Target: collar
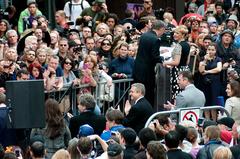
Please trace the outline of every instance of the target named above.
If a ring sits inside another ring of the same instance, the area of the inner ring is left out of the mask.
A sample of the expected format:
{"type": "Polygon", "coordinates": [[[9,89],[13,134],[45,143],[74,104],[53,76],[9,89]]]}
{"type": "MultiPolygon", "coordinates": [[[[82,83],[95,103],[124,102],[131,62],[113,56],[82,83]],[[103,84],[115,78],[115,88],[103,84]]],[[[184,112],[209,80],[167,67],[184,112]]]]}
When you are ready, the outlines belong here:
{"type": "Polygon", "coordinates": [[[190,84],[186,86],[185,89],[186,89],[195,85],[191,84],[190,84]]]}
{"type": "Polygon", "coordinates": [[[0,108],[5,108],[6,106],[6,104],[2,103],[0,104],[0,108]]]}
{"type": "Polygon", "coordinates": [[[138,98],[135,102],[135,104],[141,99],[145,96],[142,96],[138,98]]]}

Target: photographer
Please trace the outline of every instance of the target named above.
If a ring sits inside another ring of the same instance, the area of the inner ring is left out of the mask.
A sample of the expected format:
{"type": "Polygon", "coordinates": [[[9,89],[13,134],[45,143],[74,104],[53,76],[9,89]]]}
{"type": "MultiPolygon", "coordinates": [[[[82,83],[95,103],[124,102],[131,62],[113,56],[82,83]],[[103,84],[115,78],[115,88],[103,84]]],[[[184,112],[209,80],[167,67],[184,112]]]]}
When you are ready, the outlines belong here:
{"type": "Polygon", "coordinates": [[[80,21],[81,24],[82,22],[84,26],[88,26],[89,27],[93,29],[91,30],[95,30],[96,25],[100,22],[102,22],[104,21],[105,13],[108,13],[107,4],[106,6],[105,0],[96,0],[93,2],[93,6],[85,9],[82,12],[80,18],[76,21],[80,21]]]}

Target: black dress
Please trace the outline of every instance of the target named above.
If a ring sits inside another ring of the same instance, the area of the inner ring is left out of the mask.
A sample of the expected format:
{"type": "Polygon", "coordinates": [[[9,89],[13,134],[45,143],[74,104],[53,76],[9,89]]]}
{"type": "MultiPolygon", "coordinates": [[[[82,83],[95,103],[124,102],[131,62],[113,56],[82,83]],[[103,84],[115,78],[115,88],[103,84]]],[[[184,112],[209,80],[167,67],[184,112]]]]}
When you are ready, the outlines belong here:
{"type": "Polygon", "coordinates": [[[178,76],[180,71],[184,71],[189,70],[189,68],[187,64],[187,62],[190,50],[190,47],[187,41],[182,41],[178,43],[174,49],[172,54],[173,58],[175,55],[181,55],[180,62],[178,66],[174,66],[171,71],[171,84],[172,100],[174,100],[177,95],[180,91],[180,89],[177,82],[178,76]]]}

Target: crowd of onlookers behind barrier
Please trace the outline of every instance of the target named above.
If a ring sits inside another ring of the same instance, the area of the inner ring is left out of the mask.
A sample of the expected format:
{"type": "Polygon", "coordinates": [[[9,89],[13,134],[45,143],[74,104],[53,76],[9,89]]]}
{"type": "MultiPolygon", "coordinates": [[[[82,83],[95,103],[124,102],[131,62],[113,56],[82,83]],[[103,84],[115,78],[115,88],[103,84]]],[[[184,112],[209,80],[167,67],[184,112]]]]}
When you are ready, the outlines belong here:
{"type": "Polygon", "coordinates": [[[125,19],[119,19],[115,13],[109,13],[105,0],[96,0],[92,2],[85,0],[69,0],[62,9],[55,13],[55,27],[50,29],[48,20],[38,7],[36,0],[27,0],[27,7],[17,17],[16,12],[16,6],[8,6],[4,12],[0,12],[0,144],[0,158],[8,159],[23,158],[51,158],[55,159],[66,158],[76,159],[80,158],[129,159],[133,158],[162,159],[187,158],[208,159],[240,159],[240,117],[240,86],[239,79],[240,57],[240,33],[239,29],[240,7],[240,1],[236,0],[185,0],[185,14],[178,23],[174,18],[175,12],[173,8],[169,7],[155,11],[151,0],[143,0],[142,12],[137,12],[132,9],[125,10],[125,19]],[[230,117],[226,117],[216,110],[203,113],[205,117],[202,123],[197,124],[193,122],[173,123],[169,116],[158,116],[150,123],[148,128],[144,128],[145,121],[154,113],[153,106],[154,101],[149,101],[149,89],[155,90],[154,84],[145,86],[140,83],[124,86],[116,86],[112,80],[131,79],[137,80],[134,74],[135,61],[138,53],[139,43],[144,43],[141,36],[160,28],[164,29],[164,34],[159,38],[161,45],[159,53],[162,57],[161,66],[170,70],[171,99],[164,105],[165,109],[175,109],[180,107],[178,95],[182,90],[184,82],[189,82],[201,91],[204,98],[204,106],[221,105],[229,112],[230,117]],[[46,126],[42,128],[24,129],[11,129],[7,128],[9,110],[5,103],[6,81],[15,80],[39,80],[43,80],[45,92],[51,92],[65,90],[72,87],[90,86],[77,90],[75,104],[80,115],[72,114],[70,97],[68,93],[59,105],[58,99],[47,99],[45,105],[46,126]],[[122,95],[128,95],[126,87],[130,87],[129,94],[129,100],[124,99],[125,105],[119,104],[118,108],[111,102],[122,99],[122,95]],[[194,80],[180,75],[182,71],[190,71],[194,74],[194,80]],[[64,108],[70,108],[69,112],[64,108]]]}

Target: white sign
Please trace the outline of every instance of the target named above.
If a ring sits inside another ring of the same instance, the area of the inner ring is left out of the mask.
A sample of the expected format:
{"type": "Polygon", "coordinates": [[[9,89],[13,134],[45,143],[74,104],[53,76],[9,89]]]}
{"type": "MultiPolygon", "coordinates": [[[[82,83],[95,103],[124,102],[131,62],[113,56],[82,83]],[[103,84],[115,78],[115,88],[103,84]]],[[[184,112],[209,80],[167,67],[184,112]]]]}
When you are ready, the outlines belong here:
{"type": "Polygon", "coordinates": [[[196,108],[197,109],[189,109],[191,110],[187,109],[184,109],[180,110],[179,117],[180,121],[179,119],[179,123],[180,123],[187,120],[187,121],[191,121],[197,125],[198,124],[198,120],[200,116],[200,109],[196,108]]]}

